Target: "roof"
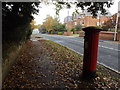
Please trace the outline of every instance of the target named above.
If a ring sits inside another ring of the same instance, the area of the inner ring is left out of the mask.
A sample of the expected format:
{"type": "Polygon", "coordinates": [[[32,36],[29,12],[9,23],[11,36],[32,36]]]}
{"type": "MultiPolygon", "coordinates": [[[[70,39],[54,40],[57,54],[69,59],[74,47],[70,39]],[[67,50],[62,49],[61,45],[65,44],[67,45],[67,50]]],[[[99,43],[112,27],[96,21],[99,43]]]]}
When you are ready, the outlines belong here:
{"type": "MultiPolygon", "coordinates": [[[[86,10],[83,12],[78,13],[80,14],[76,14],[76,18],[79,18],[80,15],[85,14],[85,16],[92,16],[91,12],[89,12],[86,10]]],[[[96,16],[106,16],[111,17],[113,15],[108,11],[110,10],[106,10],[107,14],[106,15],[102,15],[100,12],[96,14],[98,15],[96,16]]]]}
{"type": "MultiPolygon", "coordinates": [[[[75,15],[75,17],[76,19],[80,17],[80,15],[85,14],[85,16],[92,16],[91,12],[88,12],[86,9],[83,14],[83,12],[79,12],[81,13],[75,15]]],[[[99,13],[96,15],[100,16],[104,16],[111,17],[113,15],[108,11],[110,10],[106,10],[106,12],[109,14],[103,15],[99,13]]],[[[72,21],[72,16],[67,16],[64,20],[65,23],[68,22],[72,21]]]]}
{"type": "MultiPolygon", "coordinates": [[[[106,15],[102,15],[102,14],[98,12],[97,15],[100,16],[107,16],[111,17],[113,15],[108,11],[110,10],[106,10],[107,14],[106,15]]],[[[91,12],[88,12],[86,9],[84,13],[86,16],[92,16],[91,12]]],[[[84,14],[82,13],[84,12],[80,13],[80,14],[84,14]]]]}
{"type": "Polygon", "coordinates": [[[67,16],[64,20],[65,23],[69,21],[72,21],[72,16],[67,16]]]}

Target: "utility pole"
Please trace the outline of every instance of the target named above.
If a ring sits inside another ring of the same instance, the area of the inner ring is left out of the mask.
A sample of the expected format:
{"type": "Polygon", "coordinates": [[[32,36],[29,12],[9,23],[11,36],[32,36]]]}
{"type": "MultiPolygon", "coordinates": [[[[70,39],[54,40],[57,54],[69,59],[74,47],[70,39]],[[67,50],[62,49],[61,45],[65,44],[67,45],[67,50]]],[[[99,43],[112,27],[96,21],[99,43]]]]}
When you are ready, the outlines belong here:
{"type": "Polygon", "coordinates": [[[118,22],[119,12],[119,8],[120,0],[118,3],[118,10],[116,18],[116,23],[114,35],[114,41],[116,41],[117,31],[118,22]]]}
{"type": "Polygon", "coordinates": [[[101,24],[100,21],[100,17],[101,15],[99,11],[98,14],[99,26],[99,28],[101,24]]]}
{"type": "Polygon", "coordinates": [[[100,21],[100,13],[99,15],[99,28],[101,24],[100,21]]]}
{"type": "Polygon", "coordinates": [[[69,23],[69,10],[68,8],[68,12],[67,23],[67,28],[68,28],[67,32],[69,32],[69,26],[70,28],[69,23]]]}
{"type": "Polygon", "coordinates": [[[116,19],[116,23],[114,35],[114,41],[116,41],[117,29],[118,23],[118,19],[119,13],[117,13],[116,19]]]}

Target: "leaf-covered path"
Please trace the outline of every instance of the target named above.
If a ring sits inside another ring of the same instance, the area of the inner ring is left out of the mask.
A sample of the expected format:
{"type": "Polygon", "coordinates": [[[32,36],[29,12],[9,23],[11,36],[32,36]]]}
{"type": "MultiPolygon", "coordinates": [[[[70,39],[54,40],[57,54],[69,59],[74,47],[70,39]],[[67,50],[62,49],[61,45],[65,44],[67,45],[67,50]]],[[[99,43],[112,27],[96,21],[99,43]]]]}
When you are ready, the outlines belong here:
{"type": "MultiPolygon", "coordinates": [[[[69,56],[64,56],[64,51],[62,55],[57,54],[57,50],[53,54],[52,49],[53,48],[46,47],[46,45],[45,41],[41,41],[43,40],[39,41],[31,41],[27,42],[27,44],[25,48],[24,46],[24,50],[22,50],[21,54],[16,61],[15,65],[12,68],[9,75],[8,76],[5,81],[3,85],[4,88],[17,88],[15,87],[22,88],[52,88],[54,87],[59,88],[63,88],[67,86],[69,84],[72,88],[75,85],[68,83],[68,81],[72,81],[72,78],[66,78],[73,75],[74,75],[74,69],[66,66],[68,65],[64,62],[68,62],[69,58],[69,56]],[[63,55],[66,60],[62,61],[61,59],[63,55]],[[64,64],[64,68],[63,66],[64,64]]],[[[69,62],[69,65],[73,63],[74,62],[69,62]]],[[[78,73],[80,69],[76,69],[75,71],[79,70],[78,71],[78,73]]],[[[78,65],[76,66],[79,66],[79,62],[78,60],[78,65]]],[[[72,57],[73,59],[75,58],[73,57],[72,57]]]]}
{"type": "Polygon", "coordinates": [[[81,56],[73,51],[70,50],[65,47],[59,45],[50,41],[46,40],[39,40],[37,41],[29,41],[27,42],[25,47],[22,50],[19,56],[16,60],[16,62],[11,69],[9,75],[8,75],[3,83],[3,89],[12,88],[54,88],[71,88],[88,89],[95,89],[99,88],[99,89],[113,88],[118,88],[118,81],[108,77],[101,77],[102,75],[101,76],[96,78],[93,80],[85,81],[87,80],[82,80],[78,77],[81,75],[82,69],[82,63],[81,56]],[[112,82],[111,84],[111,80],[113,80],[112,82]]]}

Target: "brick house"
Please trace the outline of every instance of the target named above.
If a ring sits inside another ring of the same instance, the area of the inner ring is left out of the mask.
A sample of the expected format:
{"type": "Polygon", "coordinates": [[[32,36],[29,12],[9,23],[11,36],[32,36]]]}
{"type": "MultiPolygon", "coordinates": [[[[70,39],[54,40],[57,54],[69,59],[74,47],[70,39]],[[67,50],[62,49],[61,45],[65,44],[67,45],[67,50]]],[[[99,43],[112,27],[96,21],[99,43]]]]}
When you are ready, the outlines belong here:
{"type": "Polygon", "coordinates": [[[80,13],[81,14],[77,14],[73,13],[72,16],[69,16],[64,19],[65,25],[66,23],[66,28],[69,29],[75,28],[76,25],[79,24],[83,26],[83,27],[92,26],[102,26],[100,25],[104,24],[104,22],[105,22],[110,19],[111,19],[112,16],[108,10],[107,12],[109,13],[105,15],[103,15],[99,13],[96,15],[99,15],[95,18],[94,19],[89,11],[88,13],[86,9],[85,11],[80,13]]]}
{"type": "MultiPolygon", "coordinates": [[[[116,12],[113,16],[112,14],[112,19],[114,24],[116,24],[116,20],[117,14],[116,12]]],[[[120,11],[118,11],[119,15],[118,16],[118,28],[120,28],[120,11]]]]}
{"type": "Polygon", "coordinates": [[[64,20],[65,26],[68,31],[70,31],[73,27],[73,21],[72,16],[67,16],[64,20]]]}

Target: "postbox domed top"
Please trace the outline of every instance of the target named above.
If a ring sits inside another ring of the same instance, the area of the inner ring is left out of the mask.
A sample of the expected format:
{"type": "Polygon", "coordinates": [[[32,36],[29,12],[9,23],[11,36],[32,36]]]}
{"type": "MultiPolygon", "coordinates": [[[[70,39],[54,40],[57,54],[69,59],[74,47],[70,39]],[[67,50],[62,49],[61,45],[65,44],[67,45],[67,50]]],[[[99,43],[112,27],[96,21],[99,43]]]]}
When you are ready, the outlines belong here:
{"type": "Polygon", "coordinates": [[[98,32],[102,30],[103,29],[93,26],[88,26],[90,27],[86,27],[81,30],[86,31],[98,31],[98,32]]]}

